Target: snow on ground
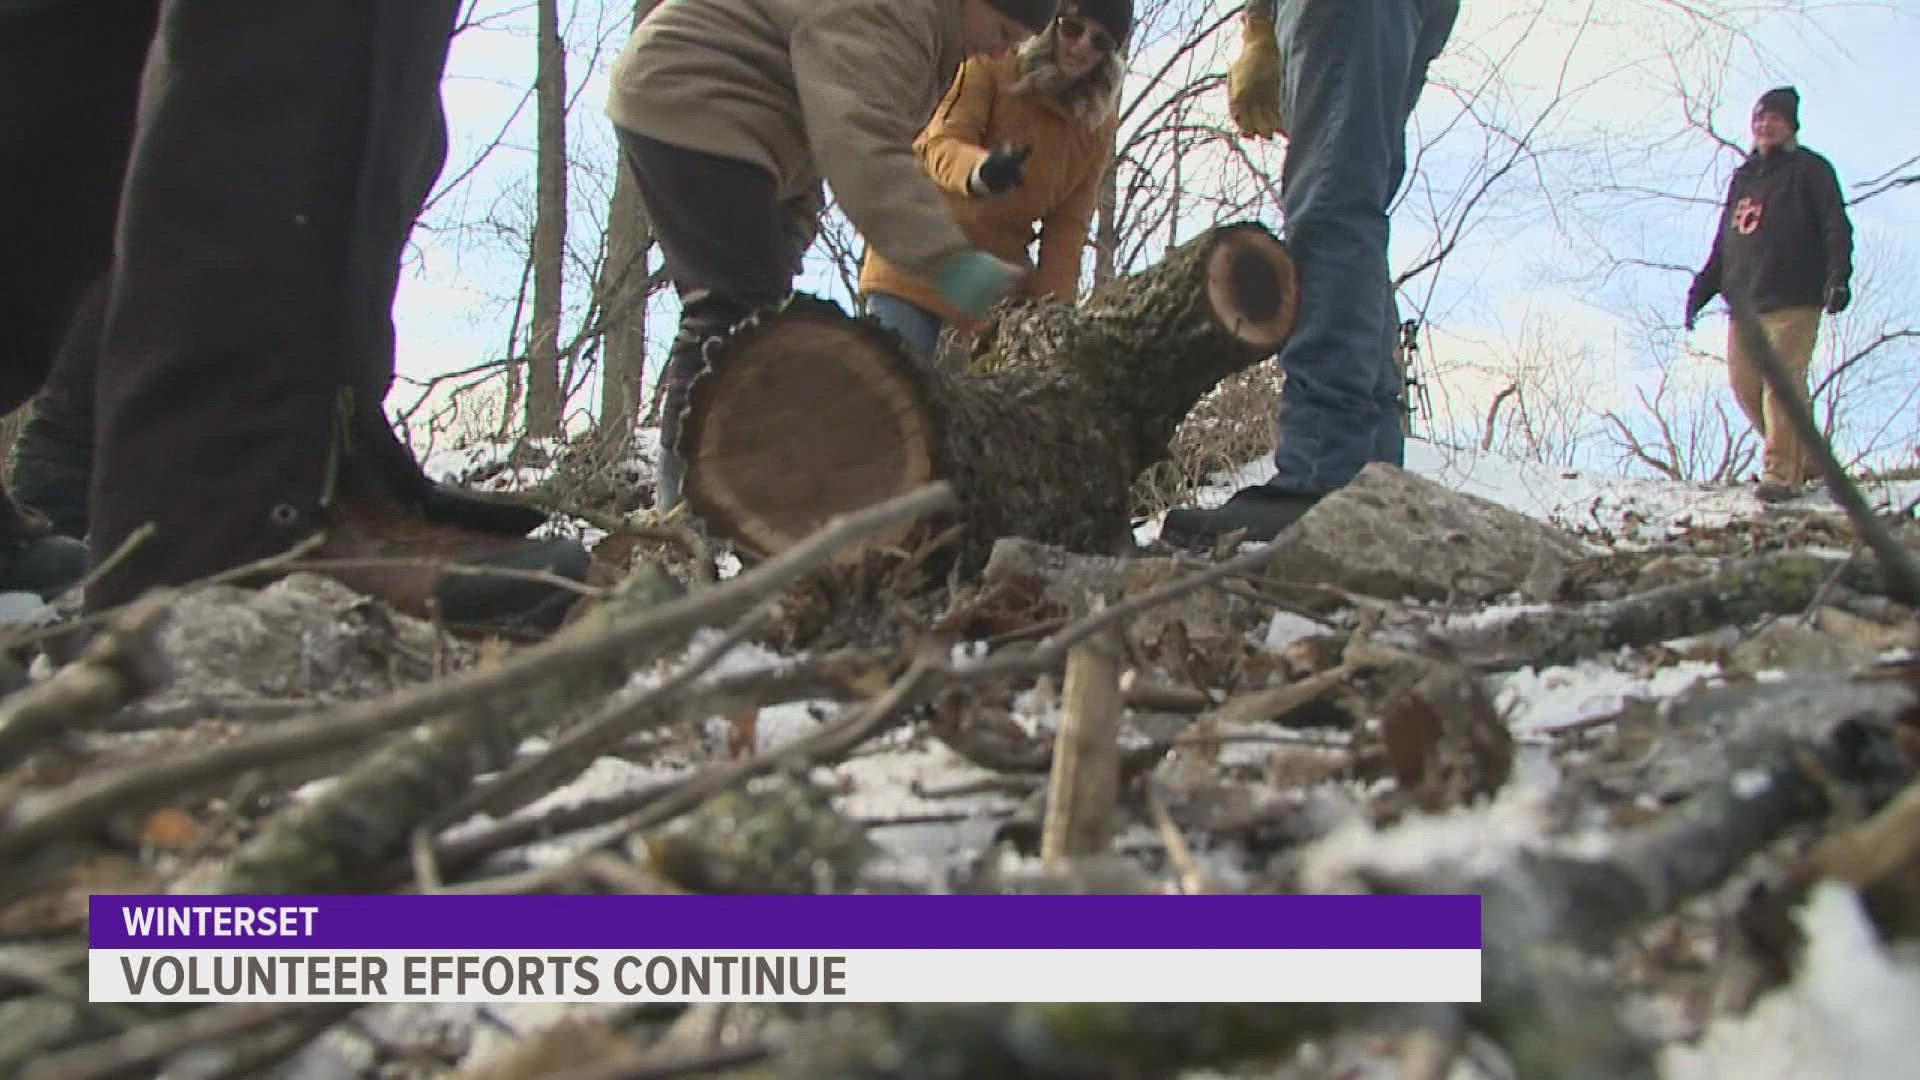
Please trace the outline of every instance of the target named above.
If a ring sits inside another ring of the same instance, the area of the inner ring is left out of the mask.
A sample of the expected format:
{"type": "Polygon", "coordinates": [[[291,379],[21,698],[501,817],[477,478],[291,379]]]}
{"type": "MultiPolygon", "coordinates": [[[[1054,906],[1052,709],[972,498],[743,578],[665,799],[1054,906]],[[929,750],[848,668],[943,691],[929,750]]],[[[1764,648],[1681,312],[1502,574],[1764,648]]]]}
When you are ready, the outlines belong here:
{"type": "MultiPolygon", "coordinates": [[[[1764,509],[1749,485],[1720,485],[1612,475],[1605,472],[1518,461],[1496,454],[1409,439],[1405,445],[1405,469],[1457,491],[1477,496],[1562,527],[1606,529],[1624,541],[1653,542],[1687,529],[1723,526],[1764,509]]],[[[1264,482],[1272,473],[1271,463],[1262,457],[1232,474],[1216,474],[1216,483],[1198,492],[1197,505],[1219,505],[1240,486],[1264,482]]],[[[1865,483],[1862,491],[1870,503],[1900,508],[1920,497],[1920,481],[1865,483]]],[[[1835,508],[1824,491],[1817,491],[1790,506],[1835,508]]],[[[1143,542],[1158,536],[1158,517],[1136,532],[1143,542]]]]}
{"type": "MultiPolygon", "coordinates": [[[[1815,894],[1803,917],[1811,938],[1807,971],[1793,986],[1765,997],[1747,1017],[1718,1020],[1696,1044],[1669,1047],[1662,1062],[1662,1080],[1879,1080],[1912,1075],[1920,1039],[1920,962],[1892,960],[1878,947],[1850,891],[1827,886],[1815,894]]],[[[1604,531],[1623,544],[1652,543],[1697,528],[1722,527],[1763,509],[1748,487],[1677,483],[1526,463],[1412,440],[1407,443],[1408,470],[1568,529],[1604,531]]],[[[842,810],[868,820],[931,814],[972,814],[965,823],[908,824],[874,829],[874,838],[898,860],[900,875],[936,887],[944,869],[985,850],[1000,820],[1021,801],[1003,792],[929,799],[923,792],[992,777],[937,741],[900,732],[815,775],[839,789],[842,810]]],[[[1302,854],[1308,887],[1342,890],[1366,867],[1414,871],[1440,861],[1488,868],[1520,849],[1546,845],[1546,796],[1557,776],[1538,750],[1522,754],[1513,779],[1496,800],[1472,809],[1423,818],[1381,832],[1360,821],[1338,829],[1302,854]]],[[[1570,665],[1515,670],[1492,681],[1496,701],[1525,743],[1558,728],[1617,712],[1632,699],[1664,699],[1723,675],[1716,664],[1694,661],[1655,667],[1624,654],[1570,665]]],[[[638,765],[610,756],[523,814],[663,780],[696,761],[638,765]]],[[[840,712],[831,702],[803,702],[762,709],[754,722],[753,751],[763,752],[805,734],[840,712]]],[[[536,476],[538,470],[494,470],[502,447],[432,455],[427,469],[440,478],[491,474],[486,486],[511,486],[536,476]]],[[[1014,720],[1032,734],[1046,734],[1057,720],[1057,694],[1023,694],[1014,720]]],[[[1270,620],[1263,646],[1276,651],[1327,628],[1284,611],[1270,620]]],[[[1216,505],[1240,485],[1264,481],[1270,466],[1259,459],[1200,494],[1199,505],[1216,505]]],[[[779,662],[772,653],[747,644],[722,659],[703,680],[779,662]]],[[[718,632],[703,631],[684,656],[636,676],[631,689],[653,685],[714,641],[718,632]]],[[[1868,501],[1900,507],[1920,496],[1920,482],[1868,485],[1868,501]]],[[[716,715],[700,723],[706,753],[724,757],[733,721],[716,715]]],[[[1496,622],[1541,606],[1512,603],[1478,612],[1449,615],[1451,624],[1496,622]]],[[[1553,841],[1560,851],[1600,853],[1609,838],[1585,834],[1553,841]]],[[[566,1010],[511,1010],[528,1027],[540,1027],[566,1010]]],[[[636,467],[651,472],[652,431],[646,431],[636,467]]],[[[1832,509],[1825,493],[1813,493],[1798,505],[1832,509]]],[[[1136,531],[1143,544],[1158,535],[1158,517],[1136,531]]],[[[456,1026],[463,1009],[427,1011],[456,1026]]],[[[543,861],[564,852],[540,851],[543,861]]]]}
{"type": "Polygon", "coordinates": [[[1502,710],[1516,736],[1532,735],[1618,712],[1632,699],[1658,700],[1673,697],[1697,685],[1717,681],[1722,673],[1719,664],[1691,661],[1637,672],[1594,660],[1584,660],[1573,666],[1554,666],[1537,670],[1529,666],[1491,679],[1496,706],[1502,710]]]}
{"type": "Polygon", "coordinates": [[[1745,1017],[1720,1020],[1708,1029],[1697,1045],[1673,1044],[1666,1048],[1661,1064],[1663,1080],[1905,1080],[1914,1076],[1920,1047],[1920,958],[1911,950],[1899,960],[1881,946],[1853,891],[1830,883],[1815,887],[1798,919],[1809,940],[1802,974],[1794,984],[1761,999],[1745,1017]]]}

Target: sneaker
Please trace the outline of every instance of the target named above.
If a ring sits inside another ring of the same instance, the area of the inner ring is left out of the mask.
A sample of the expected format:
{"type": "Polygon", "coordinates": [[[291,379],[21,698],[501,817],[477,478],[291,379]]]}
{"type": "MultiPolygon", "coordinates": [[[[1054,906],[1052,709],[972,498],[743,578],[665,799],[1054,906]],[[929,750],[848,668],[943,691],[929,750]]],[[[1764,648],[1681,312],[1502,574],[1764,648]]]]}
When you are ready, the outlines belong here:
{"type": "Polygon", "coordinates": [[[1253,485],[1241,489],[1222,505],[1212,509],[1180,509],[1167,511],[1160,533],[1161,541],[1175,547],[1210,547],[1223,535],[1244,529],[1243,542],[1267,542],[1294,524],[1320,501],[1322,495],[1291,492],[1267,485],[1253,485]]]}

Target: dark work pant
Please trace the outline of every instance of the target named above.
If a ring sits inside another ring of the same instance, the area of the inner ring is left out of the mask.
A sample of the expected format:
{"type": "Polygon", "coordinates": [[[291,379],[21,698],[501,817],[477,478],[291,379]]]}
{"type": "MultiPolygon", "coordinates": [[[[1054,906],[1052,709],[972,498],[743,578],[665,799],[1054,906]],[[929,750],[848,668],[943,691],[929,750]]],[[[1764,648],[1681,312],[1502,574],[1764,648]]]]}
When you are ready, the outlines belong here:
{"type": "MultiPolygon", "coordinates": [[[[141,69],[154,29],[160,0],[98,0],[52,4],[24,13],[8,13],[0,2],[0,415],[11,411],[32,397],[46,379],[85,289],[103,277],[112,254],[114,218],[131,139],[141,69]]],[[[76,422],[89,422],[90,403],[76,414],[76,422]]],[[[85,392],[91,394],[91,373],[85,373],[85,392]]]]}
{"type": "Polygon", "coordinates": [[[780,201],[774,177],[758,165],[677,147],[616,127],[626,165],[631,171],[654,236],[662,250],[665,269],[682,303],[680,322],[667,359],[661,433],[663,448],[677,457],[683,450],[676,444],[688,386],[703,364],[703,342],[722,334],[755,309],[776,303],[789,294],[813,232],[802,207],[780,201]]]}
{"type": "Polygon", "coordinates": [[[1281,52],[1287,59],[1280,107],[1290,133],[1282,177],[1285,239],[1298,270],[1301,288],[1298,323],[1278,356],[1286,382],[1278,409],[1272,485],[1295,492],[1323,493],[1345,485],[1370,461],[1403,464],[1401,402],[1405,389],[1393,354],[1400,320],[1388,265],[1388,211],[1405,175],[1407,122],[1424,88],[1428,67],[1451,35],[1459,0],[1281,0],[1277,30],[1281,52]]]}
{"type": "Polygon", "coordinates": [[[874,292],[866,297],[867,312],[876,320],[898,334],[917,355],[929,362],[934,362],[939,354],[940,337],[944,327],[941,316],[900,297],[886,292],[874,292]]]}
{"type": "MultiPolygon", "coordinates": [[[[382,401],[393,373],[392,298],[407,232],[446,151],[437,89],[459,0],[340,0],[311,4],[262,4],[252,0],[165,0],[144,71],[131,2],[59,4],[40,14],[0,14],[1,79],[0,158],[10,164],[3,213],[58,224],[58,244],[112,252],[93,395],[92,545],[96,559],[109,556],[145,524],[156,531],[88,592],[92,609],[122,602],[151,586],[182,583],[279,551],[317,527],[339,467],[367,470],[404,497],[447,511],[384,419],[382,401]],[[40,117],[51,108],[70,113],[106,86],[121,87],[117,113],[99,103],[96,123],[40,117]],[[111,154],[70,152],[77,131],[102,144],[130,145],[122,186],[111,154]],[[53,184],[15,169],[20,162],[47,162],[53,184]],[[125,49],[103,50],[101,41],[127,33],[125,49]],[[137,112],[124,92],[138,86],[137,112]]],[[[8,376],[31,393],[33,356],[49,353],[43,338],[7,349],[8,376]]],[[[38,246],[10,243],[0,254],[9,283],[40,273],[38,246]]],[[[76,259],[71,294],[101,269],[97,258],[76,259]]],[[[526,511],[515,507],[492,520],[525,530],[526,511]]]]}

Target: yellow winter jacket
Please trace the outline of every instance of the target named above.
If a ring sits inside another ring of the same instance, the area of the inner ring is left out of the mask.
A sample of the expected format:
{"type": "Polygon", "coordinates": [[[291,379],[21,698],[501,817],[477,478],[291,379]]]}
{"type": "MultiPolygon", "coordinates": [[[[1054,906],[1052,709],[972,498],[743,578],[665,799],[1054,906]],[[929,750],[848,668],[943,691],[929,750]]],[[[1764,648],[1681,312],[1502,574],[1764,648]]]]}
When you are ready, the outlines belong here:
{"type": "MultiPolygon", "coordinates": [[[[1027,278],[1020,293],[1031,298],[1051,297],[1071,302],[1076,299],[1084,249],[1095,210],[1100,181],[1111,158],[1118,119],[1112,116],[1094,127],[1050,95],[1014,90],[1020,63],[1016,52],[998,59],[968,59],[912,147],[919,164],[943,192],[947,208],[970,244],[1016,264],[1036,265],[1027,252],[1037,238],[1039,245],[1036,271],[1027,278]],[[1029,145],[1034,149],[1023,165],[1023,187],[1002,195],[976,197],[967,193],[968,178],[992,148],[1002,144],[1029,145]]],[[[887,292],[934,312],[961,331],[971,333],[980,327],[942,301],[928,276],[891,258],[883,245],[871,243],[858,281],[862,293],[887,292]]]]}

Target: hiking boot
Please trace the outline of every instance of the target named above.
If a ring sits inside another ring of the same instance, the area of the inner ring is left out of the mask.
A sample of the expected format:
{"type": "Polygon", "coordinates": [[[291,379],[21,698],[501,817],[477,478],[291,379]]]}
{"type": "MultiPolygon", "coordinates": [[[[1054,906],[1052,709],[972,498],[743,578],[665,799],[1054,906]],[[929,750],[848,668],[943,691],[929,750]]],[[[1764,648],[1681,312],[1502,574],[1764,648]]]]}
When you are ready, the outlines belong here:
{"type": "Polygon", "coordinates": [[[57,534],[45,515],[17,503],[4,490],[0,490],[0,592],[32,592],[49,602],[81,580],[88,570],[88,548],[83,542],[57,534]]]}
{"type": "Polygon", "coordinates": [[[1172,509],[1165,515],[1160,534],[1161,541],[1175,547],[1211,547],[1220,536],[1245,528],[1243,542],[1267,542],[1294,524],[1320,501],[1321,495],[1292,492],[1262,484],[1242,488],[1221,506],[1211,509],[1172,509]]]}
{"type": "MultiPolygon", "coordinates": [[[[421,560],[495,571],[539,572],[584,583],[592,560],[585,547],[566,537],[535,540],[430,521],[418,511],[382,498],[344,494],[329,511],[325,540],[307,557],[316,560],[421,560]]],[[[556,629],[582,593],[553,582],[511,576],[468,573],[420,565],[397,565],[390,567],[316,567],[320,572],[418,619],[437,617],[452,628],[484,632],[544,635],[556,629]]]]}

